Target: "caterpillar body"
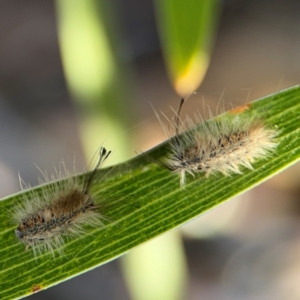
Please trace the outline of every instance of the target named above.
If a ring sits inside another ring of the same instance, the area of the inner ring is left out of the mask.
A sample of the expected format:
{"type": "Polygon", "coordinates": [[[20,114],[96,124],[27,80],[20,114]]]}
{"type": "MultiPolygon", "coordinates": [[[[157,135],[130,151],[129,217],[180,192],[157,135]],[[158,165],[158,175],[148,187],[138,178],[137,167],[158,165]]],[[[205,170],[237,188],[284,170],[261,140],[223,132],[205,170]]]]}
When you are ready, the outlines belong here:
{"type": "MultiPolygon", "coordinates": [[[[54,255],[54,250],[58,249],[60,252],[66,238],[78,236],[85,232],[85,225],[89,225],[95,227],[104,225],[103,222],[104,216],[99,212],[99,208],[90,192],[90,189],[98,169],[108,157],[112,153],[104,148],[101,148],[98,162],[93,171],[82,180],[77,177],[68,176],[65,180],[54,182],[47,190],[43,189],[41,196],[37,191],[32,191],[29,196],[24,197],[24,202],[21,206],[17,207],[14,213],[14,219],[18,224],[15,233],[17,239],[25,245],[27,249],[32,248],[34,255],[49,251],[54,255]]],[[[66,176],[71,174],[64,169],[64,173],[56,171],[56,179],[62,180],[66,176]]],[[[45,174],[45,181],[49,180],[45,174]]]]}
{"type": "MultiPolygon", "coordinates": [[[[171,139],[169,146],[169,153],[163,162],[169,169],[180,175],[180,183],[183,188],[186,182],[186,173],[193,175],[197,173],[205,173],[206,177],[219,172],[226,176],[235,173],[242,174],[241,166],[253,170],[252,164],[255,160],[267,157],[277,146],[275,139],[278,133],[275,129],[270,128],[264,125],[263,121],[253,118],[243,118],[238,114],[233,113],[226,118],[214,119],[207,121],[203,120],[202,116],[197,116],[195,121],[188,117],[181,121],[179,118],[179,114],[183,101],[176,116],[175,123],[171,121],[171,131],[175,132],[175,136],[171,139]]],[[[163,130],[170,138],[170,127],[163,126],[163,130]]]]}

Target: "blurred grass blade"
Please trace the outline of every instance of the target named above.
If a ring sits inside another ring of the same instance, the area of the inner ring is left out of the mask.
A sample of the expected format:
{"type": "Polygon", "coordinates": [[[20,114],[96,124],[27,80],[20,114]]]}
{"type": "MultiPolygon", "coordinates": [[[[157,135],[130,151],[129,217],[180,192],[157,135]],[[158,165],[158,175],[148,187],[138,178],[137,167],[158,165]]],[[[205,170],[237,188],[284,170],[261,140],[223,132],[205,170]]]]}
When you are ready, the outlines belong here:
{"type": "Polygon", "coordinates": [[[68,84],[73,94],[81,101],[95,101],[110,82],[115,75],[115,63],[109,43],[106,31],[95,0],[76,0],[72,1],[64,0],[56,0],[58,20],[58,28],[62,58],[64,69],[68,82],[68,84]]]}
{"type": "Polygon", "coordinates": [[[214,37],[216,24],[218,21],[220,1],[216,0],[190,0],[186,1],[182,0],[156,0],[157,23],[164,56],[167,67],[172,83],[177,93],[184,97],[194,92],[200,84],[206,72],[209,63],[210,55],[210,50],[214,37]]]}
{"type": "Polygon", "coordinates": [[[123,161],[131,156],[128,147],[132,138],[123,130],[130,127],[131,114],[132,110],[127,92],[127,88],[131,74],[130,70],[123,70],[125,66],[120,63],[118,55],[113,49],[122,48],[115,17],[109,2],[93,0],[56,0],[56,4],[58,20],[58,31],[62,61],[67,82],[75,104],[77,108],[79,131],[86,157],[91,157],[106,138],[106,147],[113,150],[117,148],[118,152],[112,158],[109,163],[123,161]],[[116,138],[116,133],[124,133],[116,138]],[[114,19],[114,25],[109,21],[114,19]]]}
{"type": "MultiPolygon", "coordinates": [[[[270,177],[299,160],[300,156],[300,87],[297,86],[266,97],[247,106],[247,110],[234,110],[244,118],[255,115],[271,127],[278,129],[278,146],[274,154],[270,157],[253,163],[254,170],[243,169],[243,174],[233,174],[227,178],[220,174],[206,178],[202,174],[193,178],[188,176],[187,184],[184,190],[180,188],[178,176],[158,165],[153,163],[153,159],[160,159],[168,152],[168,141],[127,162],[116,166],[108,174],[107,169],[100,170],[98,180],[93,188],[99,197],[98,201],[106,202],[103,212],[112,221],[104,228],[90,229],[89,234],[82,237],[66,241],[63,255],[54,260],[47,254],[34,259],[31,251],[24,251],[24,247],[16,239],[14,235],[15,224],[11,224],[10,217],[8,213],[18,202],[22,201],[22,193],[11,196],[0,201],[0,299],[11,299],[31,294],[34,290],[43,289],[80,274],[116,258],[137,246],[196,217],[202,213],[245,191],[270,177]]],[[[47,185],[36,188],[40,190],[47,189],[47,185]]],[[[220,118],[227,118],[229,114],[224,114],[220,118]]]]}
{"type": "Polygon", "coordinates": [[[124,278],[130,293],[132,300],[171,300],[182,299],[186,289],[187,277],[187,267],[185,257],[183,242],[179,231],[174,230],[147,243],[131,251],[122,258],[122,262],[124,278]]]}

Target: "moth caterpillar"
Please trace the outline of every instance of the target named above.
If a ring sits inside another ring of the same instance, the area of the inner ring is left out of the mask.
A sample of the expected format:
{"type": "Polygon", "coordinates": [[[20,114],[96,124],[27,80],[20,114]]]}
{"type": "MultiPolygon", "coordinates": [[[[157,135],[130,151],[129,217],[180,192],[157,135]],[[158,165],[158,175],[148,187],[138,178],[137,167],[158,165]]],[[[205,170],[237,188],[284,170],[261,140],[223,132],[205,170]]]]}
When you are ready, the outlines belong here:
{"type": "Polygon", "coordinates": [[[163,162],[169,169],[180,175],[180,184],[183,188],[186,182],[186,173],[190,173],[193,177],[196,173],[205,173],[205,177],[219,172],[226,176],[235,173],[241,174],[240,166],[243,166],[253,171],[252,163],[256,160],[268,156],[273,151],[277,144],[274,138],[278,134],[276,130],[265,126],[262,120],[250,117],[250,118],[241,117],[239,113],[232,113],[227,117],[217,119],[205,120],[200,116],[195,117],[196,121],[187,116],[184,120],[180,120],[180,112],[185,99],[182,99],[178,110],[173,121],[168,128],[161,122],[164,132],[170,137],[174,135],[169,144],[169,153],[163,162]]]}
{"type": "MultiPolygon", "coordinates": [[[[24,202],[21,206],[17,207],[14,213],[14,220],[19,224],[15,230],[15,234],[18,240],[26,246],[26,250],[32,248],[34,255],[49,251],[54,255],[54,249],[60,251],[65,239],[66,238],[78,236],[85,233],[84,225],[89,225],[95,227],[104,225],[103,222],[104,216],[99,212],[99,208],[96,204],[90,189],[96,176],[97,171],[112,152],[105,149],[101,148],[99,154],[99,159],[93,171],[81,181],[77,176],[73,176],[65,169],[56,171],[55,178],[60,181],[55,181],[47,189],[43,189],[41,194],[33,189],[29,196],[24,196],[24,202]]],[[[48,181],[48,176],[44,174],[45,180],[48,181]]]]}

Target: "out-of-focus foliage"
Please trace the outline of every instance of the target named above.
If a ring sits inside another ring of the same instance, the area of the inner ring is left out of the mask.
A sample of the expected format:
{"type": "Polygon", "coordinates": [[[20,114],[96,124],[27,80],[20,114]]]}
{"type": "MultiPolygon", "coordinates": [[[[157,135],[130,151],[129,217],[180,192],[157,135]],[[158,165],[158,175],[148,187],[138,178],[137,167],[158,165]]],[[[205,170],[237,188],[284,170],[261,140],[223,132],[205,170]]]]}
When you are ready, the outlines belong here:
{"type": "Polygon", "coordinates": [[[181,0],[156,0],[157,24],[165,60],[172,84],[178,94],[184,97],[194,92],[200,84],[206,72],[209,63],[211,46],[214,39],[216,25],[218,21],[218,17],[220,6],[220,1],[216,0],[191,0],[187,1],[181,0]]]}

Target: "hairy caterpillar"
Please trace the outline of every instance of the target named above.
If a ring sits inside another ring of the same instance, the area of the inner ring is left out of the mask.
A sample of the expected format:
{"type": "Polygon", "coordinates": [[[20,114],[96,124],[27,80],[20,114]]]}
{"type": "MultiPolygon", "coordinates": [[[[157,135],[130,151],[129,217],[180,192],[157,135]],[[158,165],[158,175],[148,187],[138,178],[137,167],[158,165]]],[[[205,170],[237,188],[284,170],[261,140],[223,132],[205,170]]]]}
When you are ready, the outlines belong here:
{"type": "MultiPolygon", "coordinates": [[[[54,249],[60,251],[65,238],[79,236],[85,232],[84,225],[89,225],[95,227],[104,225],[103,222],[104,216],[99,212],[99,208],[96,204],[90,192],[91,186],[95,178],[98,169],[110,155],[111,151],[107,151],[105,148],[101,148],[99,154],[99,159],[93,171],[82,180],[77,177],[69,177],[70,173],[66,169],[57,171],[55,176],[57,180],[65,179],[61,181],[54,181],[47,190],[43,189],[41,194],[33,190],[29,196],[24,196],[24,203],[15,209],[14,215],[14,219],[18,224],[15,233],[17,239],[25,245],[27,249],[32,248],[34,255],[49,251],[54,255],[54,249]]],[[[48,175],[44,175],[45,181],[49,181],[48,175]]]]}
{"type": "MultiPolygon", "coordinates": [[[[169,145],[169,153],[163,162],[169,169],[179,174],[181,186],[184,186],[186,181],[186,172],[194,175],[197,173],[205,173],[205,177],[220,172],[226,176],[235,173],[241,174],[240,166],[253,170],[252,163],[258,159],[264,158],[270,154],[277,145],[275,139],[277,131],[264,125],[263,121],[255,118],[244,118],[234,111],[227,117],[218,119],[204,120],[200,115],[196,116],[195,121],[188,116],[183,120],[180,119],[180,112],[185,99],[182,99],[177,113],[174,119],[167,128],[159,119],[164,131],[169,137],[173,136],[169,145]]],[[[245,110],[249,108],[249,106],[244,106],[245,110]]]]}

